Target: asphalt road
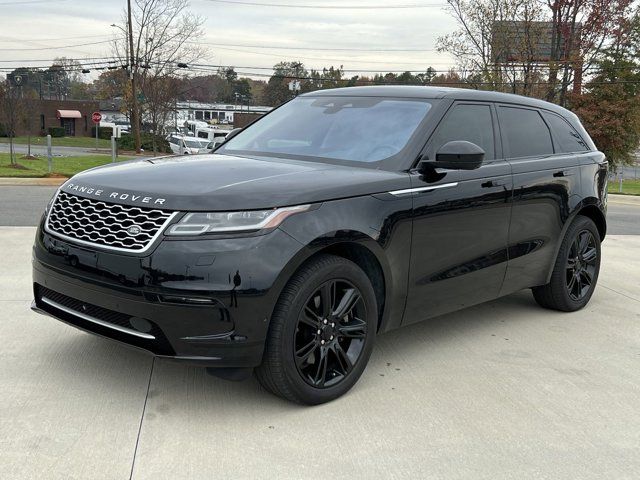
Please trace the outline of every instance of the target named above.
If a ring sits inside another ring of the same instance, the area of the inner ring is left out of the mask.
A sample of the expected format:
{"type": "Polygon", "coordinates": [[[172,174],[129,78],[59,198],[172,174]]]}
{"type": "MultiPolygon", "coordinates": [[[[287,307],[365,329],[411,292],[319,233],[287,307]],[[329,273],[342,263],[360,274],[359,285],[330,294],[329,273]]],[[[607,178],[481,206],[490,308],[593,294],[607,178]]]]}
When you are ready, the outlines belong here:
{"type": "Polygon", "coordinates": [[[0,276],[0,478],[4,480],[40,479],[194,479],[394,479],[421,478],[455,480],[549,479],[560,480],[637,479],[640,468],[640,293],[640,272],[630,260],[629,252],[640,251],[640,236],[610,236],[603,245],[605,259],[597,290],[587,308],[569,315],[540,309],[527,291],[377,337],[372,359],[358,384],[347,395],[329,404],[308,409],[282,401],[264,391],[254,379],[235,384],[208,376],[202,369],[153,359],[150,355],[79,331],[50,318],[31,313],[30,247],[34,228],[0,227],[0,244],[3,254],[0,276]]]}
{"type": "MultiPolygon", "coordinates": [[[[54,146],[52,150],[52,155],[65,156],[82,156],[91,155],[96,153],[95,149],[88,148],[72,147],[54,146]]],[[[32,145],[31,150],[32,155],[47,156],[47,148],[42,146],[36,146],[32,145]]],[[[14,145],[14,151],[19,154],[23,155],[28,152],[28,145],[14,145]]],[[[9,153],[10,149],[8,143],[0,143],[0,153],[9,153]]],[[[110,154],[110,150],[100,149],[97,153],[110,154]]]]}
{"type": "MultiPolygon", "coordinates": [[[[32,186],[0,186],[0,226],[33,226],[37,225],[43,210],[50,198],[56,192],[56,187],[32,186]]],[[[622,196],[611,196],[608,211],[609,234],[618,235],[640,235],[640,202],[633,203],[635,199],[622,196]]]]}

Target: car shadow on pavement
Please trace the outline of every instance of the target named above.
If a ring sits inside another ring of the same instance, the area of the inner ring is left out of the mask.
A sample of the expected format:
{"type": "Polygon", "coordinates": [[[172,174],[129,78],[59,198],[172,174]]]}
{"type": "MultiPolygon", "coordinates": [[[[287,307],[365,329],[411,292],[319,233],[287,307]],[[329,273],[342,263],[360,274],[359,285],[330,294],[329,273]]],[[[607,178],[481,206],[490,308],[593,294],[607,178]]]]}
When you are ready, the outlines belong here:
{"type": "MultiPolygon", "coordinates": [[[[153,363],[153,373],[149,388],[147,412],[148,419],[158,419],[166,415],[195,416],[205,419],[224,408],[225,415],[257,408],[266,415],[289,411],[298,407],[271,395],[261,387],[253,377],[243,382],[231,382],[208,375],[204,368],[190,366],[164,359],[155,359],[148,353],[112,341],[85,334],[80,338],[71,335],[66,342],[61,340],[60,349],[64,349],[64,362],[60,361],[60,351],[52,351],[51,355],[58,356],[58,364],[89,382],[108,383],[111,391],[120,391],[124,388],[134,388],[131,383],[122,381],[123,372],[113,368],[113,359],[117,356],[119,365],[133,365],[151,370],[153,363]]],[[[352,391],[356,392],[379,387],[385,375],[392,375],[401,369],[430,362],[433,351],[460,347],[460,343],[485,335],[490,338],[507,328],[516,332],[518,324],[534,322],[531,313],[540,312],[529,291],[523,291],[497,300],[405,327],[379,336],[370,362],[362,377],[352,391]]],[[[349,395],[334,402],[348,402],[349,395]]],[[[551,311],[550,315],[563,315],[551,311]]]]}

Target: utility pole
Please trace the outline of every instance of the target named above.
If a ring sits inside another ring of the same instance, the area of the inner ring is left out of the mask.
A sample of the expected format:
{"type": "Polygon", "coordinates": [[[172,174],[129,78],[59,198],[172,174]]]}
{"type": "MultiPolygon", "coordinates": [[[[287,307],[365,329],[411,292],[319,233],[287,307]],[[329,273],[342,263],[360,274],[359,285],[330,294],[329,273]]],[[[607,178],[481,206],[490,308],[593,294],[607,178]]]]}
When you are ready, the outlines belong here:
{"type": "Polygon", "coordinates": [[[132,15],[131,0],[127,0],[128,10],[128,19],[130,63],[130,76],[132,95],[132,131],[135,143],[136,153],[141,153],[140,118],[137,94],[137,88],[135,74],[137,67],[135,60],[135,56],[133,38],[132,15]]]}

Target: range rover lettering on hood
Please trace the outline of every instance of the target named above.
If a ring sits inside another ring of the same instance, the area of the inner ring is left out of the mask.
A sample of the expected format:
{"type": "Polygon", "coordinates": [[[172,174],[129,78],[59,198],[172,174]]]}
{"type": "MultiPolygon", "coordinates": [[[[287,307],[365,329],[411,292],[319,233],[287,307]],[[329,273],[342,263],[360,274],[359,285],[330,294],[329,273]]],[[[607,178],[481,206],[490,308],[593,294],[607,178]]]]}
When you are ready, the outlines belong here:
{"type": "Polygon", "coordinates": [[[137,202],[137,203],[153,205],[163,205],[167,199],[153,197],[131,192],[105,191],[104,189],[71,183],[67,183],[63,188],[65,191],[82,193],[92,197],[100,197],[106,200],[115,200],[137,202]]]}
{"type": "Polygon", "coordinates": [[[323,164],[319,162],[277,158],[245,157],[214,154],[128,161],[99,167],[82,172],[70,180],[63,188],[65,192],[88,198],[98,198],[115,203],[133,206],[144,206],[175,211],[215,211],[219,212],[257,210],[299,205],[410,188],[410,175],[405,172],[394,172],[377,169],[323,164]]]}

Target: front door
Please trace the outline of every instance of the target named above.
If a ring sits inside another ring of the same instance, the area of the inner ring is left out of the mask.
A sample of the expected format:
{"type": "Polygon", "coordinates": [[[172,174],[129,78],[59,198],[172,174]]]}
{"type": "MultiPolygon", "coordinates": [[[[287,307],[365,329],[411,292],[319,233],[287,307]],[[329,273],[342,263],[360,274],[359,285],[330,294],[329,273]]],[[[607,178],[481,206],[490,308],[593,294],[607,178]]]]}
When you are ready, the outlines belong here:
{"type": "Polygon", "coordinates": [[[75,119],[71,118],[63,118],[62,120],[61,118],[62,126],[65,131],[65,136],[69,137],[71,136],[75,136],[75,119]]]}
{"type": "Polygon", "coordinates": [[[507,266],[507,243],[511,209],[512,182],[510,164],[503,159],[501,145],[497,138],[494,126],[497,122],[494,107],[487,103],[465,103],[453,104],[430,139],[423,158],[434,159],[439,148],[449,141],[464,140],[477,144],[485,150],[485,161],[479,169],[469,171],[437,169],[439,178],[427,179],[417,173],[412,176],[412,187],[420,190],[413,192],[414,210],[408,295],[404,323],[410,323],[493,299],[499,295],[507,266]]]}

